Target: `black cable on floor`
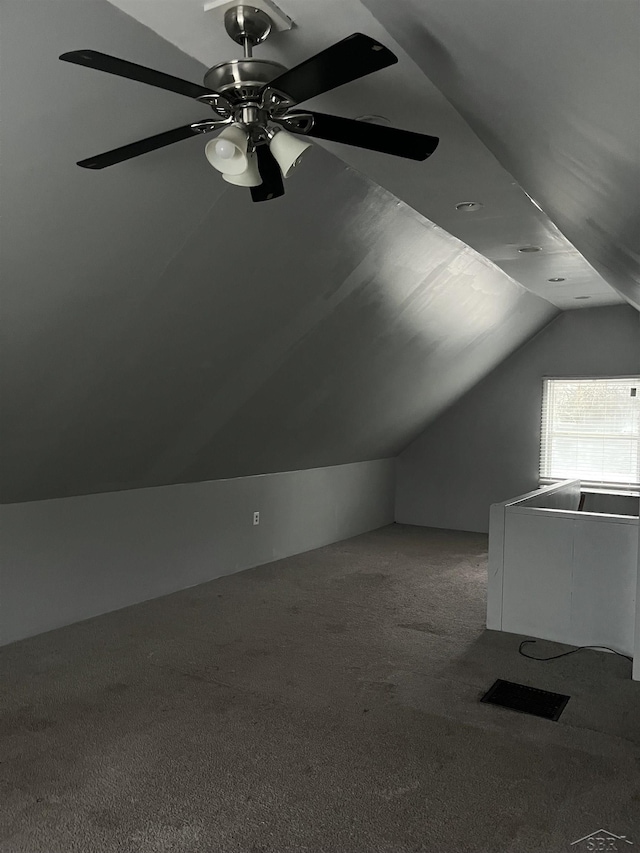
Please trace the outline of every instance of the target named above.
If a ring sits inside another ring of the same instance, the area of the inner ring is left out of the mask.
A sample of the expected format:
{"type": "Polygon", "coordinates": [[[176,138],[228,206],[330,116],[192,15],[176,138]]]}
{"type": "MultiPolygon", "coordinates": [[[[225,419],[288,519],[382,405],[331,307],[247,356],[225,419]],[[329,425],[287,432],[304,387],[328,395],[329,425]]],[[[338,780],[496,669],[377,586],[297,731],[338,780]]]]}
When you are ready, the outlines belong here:
{"type": "Polygon", "coordinates": [[[538,640],[531,639],[520,642],[519,653],[523,656],[532,660],[547,661],[556,659],[573,654],[582,650],[588,649],[595,650],[607,650],[632,662],[634,661],[632,657],[605,646],[584,646],[576,648],[570,651],[547,657],[537,657],[524,653],[522,650],[525,645],[534,643],[535,644],[538,640]]]}

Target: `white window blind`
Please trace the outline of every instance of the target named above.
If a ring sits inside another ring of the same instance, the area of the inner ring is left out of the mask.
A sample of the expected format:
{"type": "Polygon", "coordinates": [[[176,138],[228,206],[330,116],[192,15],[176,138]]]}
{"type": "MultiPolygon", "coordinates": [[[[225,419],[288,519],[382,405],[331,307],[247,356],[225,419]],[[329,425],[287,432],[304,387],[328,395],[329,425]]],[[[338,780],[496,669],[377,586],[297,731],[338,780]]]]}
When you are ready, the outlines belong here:
{"type": "Polygon", "coordinates": [[[630,378],[586,379],[545,379],[543,393],[540,474],[541,481],[548,482],[571,478],[579,479],[586,485],[594,487],[637,490],[640,486],[640,377],[630,378]]]}

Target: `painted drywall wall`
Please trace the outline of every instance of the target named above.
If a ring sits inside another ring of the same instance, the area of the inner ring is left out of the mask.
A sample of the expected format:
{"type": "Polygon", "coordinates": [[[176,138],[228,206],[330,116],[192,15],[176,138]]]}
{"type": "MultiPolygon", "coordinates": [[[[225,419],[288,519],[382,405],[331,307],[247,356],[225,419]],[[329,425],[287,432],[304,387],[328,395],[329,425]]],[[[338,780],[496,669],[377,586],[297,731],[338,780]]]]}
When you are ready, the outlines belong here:
{"type": "Polygon", "coordinates": [[[569,480],[491,506],[490,519],[487,606],[487,628],[552,640],[573,645],[605,645],[624,654],[634,655],[638,545],[638,517],[577,511],[580,495],[580,480],[569,480]]]}
{"type": "Polygon", "coordinates": [[[584,502],[582,508],[583,512],[588,512],[618,514],[636,516],[640,515],[640,501],[639,497],[628,494],[616,494],[612,493],[586,492],[584,496],[584,502]]]}
{"type": "Polygon", "coordinates": [[[8,505],[0,508],[3,533],[0,579],[0,645],[184,588],[221,576],[328,544],[393,522],[394,459],[388,459],[326,468],[8,505]],[[260,525],[253,526],[253,511],[260,511],[260,525]]]}
{"type": "Polygon", "coordinates": [[[507,507],[505,516],[501,630],[573,645],[604,645],[628,655],[633,655],[636,611],[635,600],[637,576],[638,519],[624,516],[557,511],[526,507],[507,507]]]}
{"type": "Polygon", "coordinates": [[[530,500],[535,504],[541,503],[548,508],[574,510],[580,506],[580,480],[568,480],[557,484],[549,485],[507,501],[491,504],[490,511],[488,553],[487,616],[486,622],[487,628],[493,630],[502,630],[503,596],[503,588],[505,560],[506,509],[513,503],[525,506],[530,500]]]}
{"type": "Polygon", "coordinates": [[[397,469],[396,520],[403,523],[482,532],[488,531],[489,505],[538,488],[542,377],[547,376],[608,376],[637,374],[640,369],[640,319],[637,311],[626,305],[563,313],[436,420],[399,456],[397,469]]]}
{"type": "Polygon", "coordinates": [[[638,530],[638,567],[636,591],[636,609],[635,632],[635,637],[633,659],[633,672],[632,676],[634,680],[640,681],[640,524],[638,530]]]}

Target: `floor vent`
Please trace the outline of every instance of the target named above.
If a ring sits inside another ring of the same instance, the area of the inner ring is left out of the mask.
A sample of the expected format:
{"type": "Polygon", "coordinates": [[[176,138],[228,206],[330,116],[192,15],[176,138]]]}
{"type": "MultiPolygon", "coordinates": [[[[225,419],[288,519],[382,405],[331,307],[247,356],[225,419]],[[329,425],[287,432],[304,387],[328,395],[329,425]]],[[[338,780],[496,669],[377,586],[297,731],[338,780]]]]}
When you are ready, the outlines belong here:
{"type": "Polygon", "coordinates": [[[499,705],[513,710],[538,716],[555,721],[559,719],[570,697],[536,688],[498,679],[481,699],[481,702],[499,705]]]}

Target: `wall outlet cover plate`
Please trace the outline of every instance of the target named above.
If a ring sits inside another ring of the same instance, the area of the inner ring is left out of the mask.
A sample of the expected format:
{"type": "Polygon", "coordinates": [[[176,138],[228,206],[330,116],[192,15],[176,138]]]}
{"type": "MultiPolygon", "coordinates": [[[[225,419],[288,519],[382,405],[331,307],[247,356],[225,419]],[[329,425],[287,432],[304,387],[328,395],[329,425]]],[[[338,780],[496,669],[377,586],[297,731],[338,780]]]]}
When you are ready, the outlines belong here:
{"type": "MultiPolygon", "coordinates": [[[[272,22],[273,31],[281,32],[290,30],[294,24],[293,20],[286,15],[272,0],[252,0],[245,5],[250,5],[263,11],[269,16],[272,22]]],[[[204,7],[204,12],[215,11],[220,17],[221,22],[224,18],[224,15],[227,10],[240,4],[241,0],[206,0],[204,7]]]]}

